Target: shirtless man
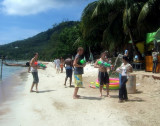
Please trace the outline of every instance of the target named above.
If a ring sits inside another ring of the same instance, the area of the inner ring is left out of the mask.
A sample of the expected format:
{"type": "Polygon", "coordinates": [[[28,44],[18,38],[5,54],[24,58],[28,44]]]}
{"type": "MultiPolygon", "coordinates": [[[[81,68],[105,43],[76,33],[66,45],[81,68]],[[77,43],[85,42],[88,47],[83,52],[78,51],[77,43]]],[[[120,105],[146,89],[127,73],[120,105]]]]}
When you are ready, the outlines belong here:
{"type": "Polygon", "coordinates": [[[71,88],[72,78],[72,73],[73,63],[71,58],[67,58],[64,63],[64,66],[66,70],[66,76],[64,85],[66,86],[67,79],[70,78],[70,86],[71,88]]]}
{"type": "Polygon", "coordinates": [[[38,69],[37,71],[38,67],[37,61],[38,59],[38,53],[35,53],[33,58],[32,58],[30,62],[31,72],[33,76],[33,81],[30,92],[34,92],[33,89],[34,85],[36,85],[36,93],[38,93],[38,85],[39,81],[38,74],[38,69]]]}
{"type": "Polygon", "coordinates": [[[107,85],[107,97],[111,97],[109,95],[109,76],[107,70],[108,68],[103,65],[99,65],[98,62],[101,61],[103,63],[108,62],[107,57],[107,52],[103,52],[102,54],[101,52],[101,58],[97,60],[94,66],[95,68],[99,68],[99,72],[98,76],[100,87],[100,97],[102,97],[102,93],[103,85],[107,85]]]}
{"type": "Polygon", "coordinates": [[[60,61],[60,63],[61,73],[63,73],[63,70],[64,60],[61,56],[60,61]]]}

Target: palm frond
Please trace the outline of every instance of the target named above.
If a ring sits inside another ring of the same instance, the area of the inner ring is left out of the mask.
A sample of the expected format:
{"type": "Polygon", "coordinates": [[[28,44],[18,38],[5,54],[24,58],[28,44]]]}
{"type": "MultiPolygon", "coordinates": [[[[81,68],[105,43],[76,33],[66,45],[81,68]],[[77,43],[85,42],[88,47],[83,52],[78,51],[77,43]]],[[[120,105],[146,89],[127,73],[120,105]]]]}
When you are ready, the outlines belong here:
{"type": "Polygon", "coordinates": [[[160,1],[158,0],[147,0],[149,1],[145,3],[140,13],[138,18],[138,22],[139,24],[143,23],[143,22],[147,17],[148,16],[152,14],[153,15],[157,14],[155,15],[159,16],[160,8],[160,1]]]}

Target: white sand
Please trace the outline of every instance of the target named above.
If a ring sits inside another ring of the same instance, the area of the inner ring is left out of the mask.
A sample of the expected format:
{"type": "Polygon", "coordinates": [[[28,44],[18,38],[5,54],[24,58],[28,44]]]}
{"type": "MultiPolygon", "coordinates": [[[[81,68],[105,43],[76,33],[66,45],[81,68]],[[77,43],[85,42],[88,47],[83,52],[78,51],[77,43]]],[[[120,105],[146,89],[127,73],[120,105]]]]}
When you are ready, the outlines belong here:
{"type": "MultiPolygon", "coordinates": [[[[89,84],[97,79],[98,70],[88,65],[85,69],[85,73],[83,77],[84,81],[84,88],[80,89],[79,94],[82,96],[81,99],[75,100],[72,99],[74,88],[64,87],[64,83],[65,73],[56,74],[53,63],[49,63],[47,70],[39,70],[39,75],[40,79],[39,88],[40,93],[31,93],[29,92],[32,81],[32,75],[28,73],[28,77],[23,90],[23,86],[17,86],[18,88],[22,87],[22,91],[18,90],[16,96],[11,99],[3,104],[3,106],[0,106],[0,126],[92,126],[143,126],[160,126],[160,119],[159,121],[160,113],[160,103],[159,105],[160,97],[160,78],[159,74],[147,73],[143,71],[134,72],[137,76],[137,94],[129,94],[129,102],[125,102],[121,104],[118,103],[118,91],[110,91],[111,98],[103,97],[102,99],[98,97],[99,95],[99,90],[95,89],[89,88],[89,84]]],[[[68,82],[66,86],[69,86],[68,82]]]]}
{"type": "MultiPolygon", "coordinates": [[[[110,103],[113,99],[104,97],[102,99],[98,97],[99,93],[98,89],[90,89],[88,86],[90,82],[85,83],[86,88],[80,89],[79,94],[84,97],[80,98],[82,99],[74,100],[72,98],[74,88],[68,88],[70,87],[65,88],[63,84],[64,84],[65,73],[55,74],[54,64],[50,63],[49,62],[47,70],[39,70],[39,75],[40,79],[39,88],[40,93],[31,93],[29,92],[32,81],[32,76],[30,73],[28,79],[25,83],[25,88],[23,92],[19,97],[7,103],[8,104],[2,108],[0,108],[7,112],[7,113],[0,115],[0,126],[92,126],[108,126],[106,125],[113,126],[129,126],[125,118],[125,112],[122,113],[120,110],[116,110],[110,103]]],[[[85,67],[85,73],[84,77],[87,80],[88,77],[93,76],[94,81],[96,80],[95,75],[97,74],[97,70],[90,66],[85,67]]],[[[113,101],[119,101],[117,99],[113,101]]]]}

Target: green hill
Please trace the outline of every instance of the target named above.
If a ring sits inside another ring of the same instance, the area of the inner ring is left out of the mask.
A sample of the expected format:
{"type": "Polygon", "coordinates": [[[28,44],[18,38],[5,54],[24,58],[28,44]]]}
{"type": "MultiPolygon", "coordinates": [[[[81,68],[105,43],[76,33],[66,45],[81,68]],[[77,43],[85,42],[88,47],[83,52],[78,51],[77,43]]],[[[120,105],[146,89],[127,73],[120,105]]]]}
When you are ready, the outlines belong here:
{"type": "Polygon", "coordinates": [[[72,48],[73,45],[75,41],[79,38],[80,34],[80,27],[79,29],[80,22],[70,21],[66,21],[68,22],[63,22],[58,25],[56,25],[52,28],[44,32],[42,32],[38,34],[37,35],[27,39],[13,42],[5,45],[1,45],[0,48],[0,55],[8,56],[6,57],[9,59],[30,59],[33,55],[34,52],[38,52],[40,54],[39,57],[42,60],[50,60],[57,57],[65,57],[69,55],[72,55],[73,51],[75,51],[76,47],[74,48],[72,48]]]}

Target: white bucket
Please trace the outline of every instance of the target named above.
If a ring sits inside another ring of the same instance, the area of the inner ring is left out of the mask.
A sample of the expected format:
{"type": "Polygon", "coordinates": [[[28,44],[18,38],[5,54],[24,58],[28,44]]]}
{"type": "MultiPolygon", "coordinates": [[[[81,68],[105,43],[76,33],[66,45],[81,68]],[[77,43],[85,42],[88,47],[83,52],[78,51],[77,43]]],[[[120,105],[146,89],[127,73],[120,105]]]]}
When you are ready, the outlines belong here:
{"type": "Polygon", "coordinates": [[[136,93],[136,75],[130,75],[126,85],[127,89],[127,91],[129,94],[133,94],[136,93]]]}

